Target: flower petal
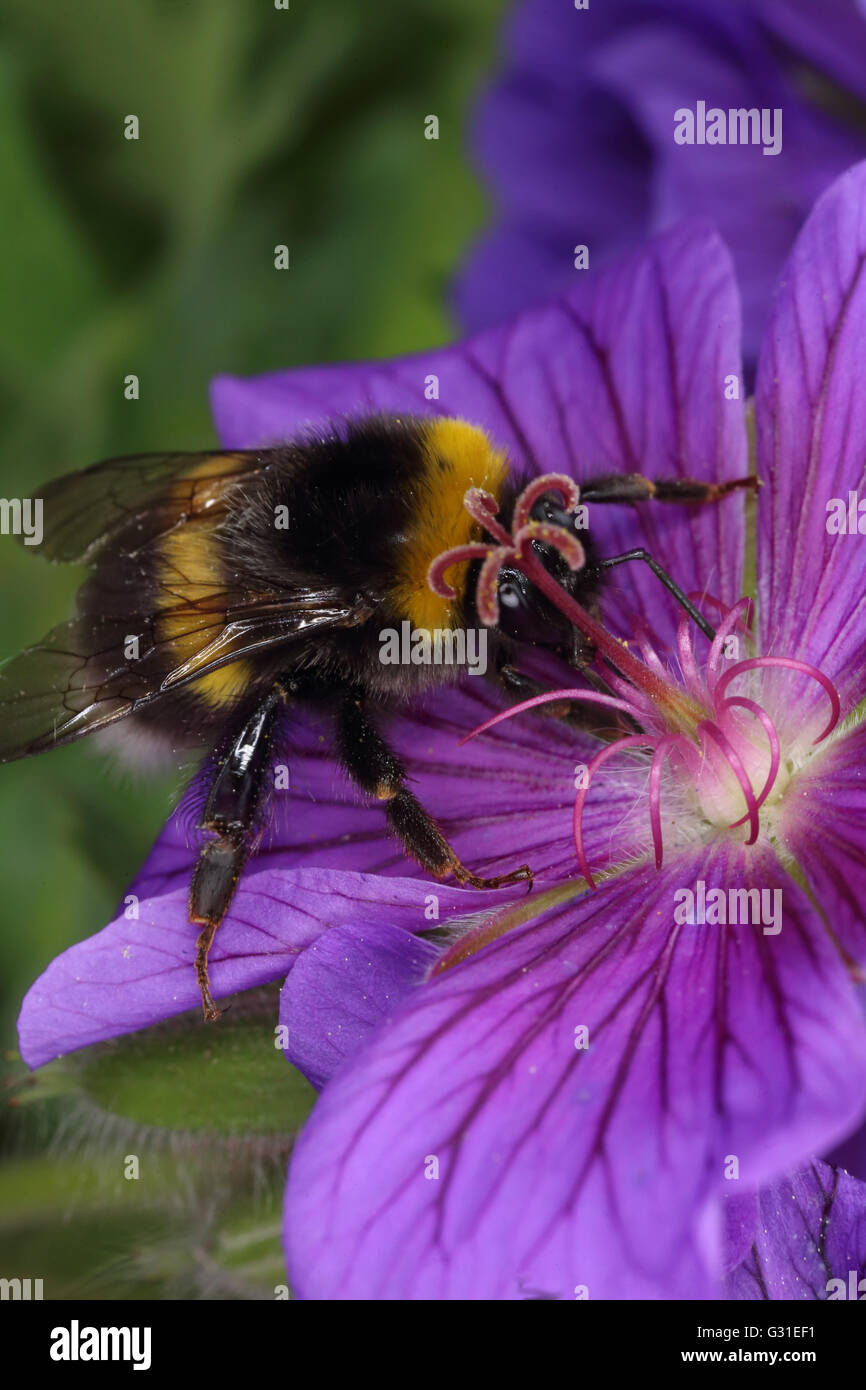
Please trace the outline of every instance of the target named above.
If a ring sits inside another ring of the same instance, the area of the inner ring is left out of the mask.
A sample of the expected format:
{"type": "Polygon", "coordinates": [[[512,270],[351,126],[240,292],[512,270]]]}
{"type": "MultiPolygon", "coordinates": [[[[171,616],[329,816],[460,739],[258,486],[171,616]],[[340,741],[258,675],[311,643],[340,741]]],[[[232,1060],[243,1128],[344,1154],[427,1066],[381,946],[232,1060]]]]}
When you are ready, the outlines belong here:
{"type": "MultiPolygon", "coordinates": [[[[748,1256],[754,1243],[759,1215],[759,1195],[757,1191],[750,1191],[743,1193],[731,1192],[727,1193],[723,1206],[724,1234],[724,1247],[723,1268],[726,1274],[736,1269],[748,1256]]],[[[736,1185],[732,1181],[731,1188],[736,1185]]]]}
{"type": "Polygon", "coordinates": [[[817,1300],[866,1296],[866,1185],[838,1169],[817,1161],[790,1177],[780,1179],[760,1191],[758,1202],[759,1215],[752,1249],[728,1280],[729,1297],[734,1299],[817,1300]]]}
{"type": "Polygon", "coordinates": [[[822,67],[858,94],[864,90],[863,61],[866,21],[847,0],[762,0],[747,4],[711,5],[699,0],[612,0],[579,12],[561,0],[521,0],[507,25],[504,67],[481,102],[475,135],[477,158],[498,205],[492,229],[471,254],[457,282],[456,303],[463,323],[473,330],[568,286],[574,274],[569,253],[574,242],[586,243],[595,269],[661,228],[693,215],[710,216],[732,251],[744,297],[745,350],[748,363],[754,364],[779,268],[817,195],[865,150],[856,110],[839,111],[838,93],[822,92],[814,67],[822,67]],[[782,152],[765,158],[758,146],[674,144],[674,112],[702,100],[709,107],[783,109],[784,125],[782,152]],[[836,97],[833,120],[824,113],[822,97],[836,97]],[[786,57],[791,48],[797,56],[796,71],[786,57]]]}
{"type": "Polygon", "coordinates": [[[851,491],[866,498],[866,393],[863,389],[862,348],[866,325],[866,161],[852,168],[821,197],[801,234],[782,277],[760,363],[756,396],[758,471],[768,486],[758,505],[759,620],[764,652],[797,657],[819,667],[839,688],[845,712],[862,697],[866,667],[866,545],[858,534],[829,534],[829,508],[835,499],[847,511],[851,491]]]}
{"type": "Polygon", "coordinates": [[[866,726],[862,725],[834,740],[825,751],[817,752],[808,767],[795,776],[785,796],[778,827],[782,844],[801,869],[830,930],[853,961],[866,968],[866,916],[863,903],[866,896],[866,726]]]}
{"type": "Polygon", "coordinates": [[[866,17],[862,3],[849,4],[849,0],[760,0],[761,19],[775,34],[783,44],[808,64],[825,72],[833,83],[866,100],[866,69],[862,60],[866,43],[866,17]]]}
{"type": "MultiPolygon", "coordinates": [[[[649,230],[652,179],[650,153],[637,125],[618,99],[576,72],[578,62],[571,61],[561,82],[551,81],[551,47],[542,56],[543,80],[522,69],[492,88],[480,110],[474,140],[482,168],[495,185],[501,207],[501,223],[472,250],[455,286],[455,305],[461,322],[471,331],[493,324],[572,286],[576,243],[586,245],[594,270],[633,249],[639,229],[649,230]],[[580,132],[578,163],[575,132],[580,132]]],[[[563,11],[566,22],[574,18],[563,11]]]]}
{"type": "MultiPolygon", "coordinates": [[[[19,1046],[24,1059],[31,1068],[92,1043],[141,1029],[201,1004],[193,963],[198,928],[187,920],[188,891],[182,890],[138,905],[138,917],[128,921],[123,914],[99,932],[58,956],[26,994],[19,1019],[19,1046]]],[[[430,927],[424,911],[432,886],[419,880],[375,877],[349,872],[303,869],[292,872],[265,871],[245,877],[209,953],[212,990],[216,999],[287,976],[297,957],[331,927],[386,913],[392,929],[410,933],[430,927]]],[[[503,889],[488,893],[436,886],[441,924],[509,902],[515,894],[503,889]]]]}
{"type": "MultiPolygon", "coordinates": [[[[725,399],[726,377],[741,378],[739,310],[730,257],[715,233],[705,225],[681,226],[562,298],[455,346],[388,362],[291,370],[252,379],[218,378],[212,389],[213,410],[222,442],[228,447],[253,446],[286,439],[351,414],[385,411],[460,416],[485,428],[518,466],[532,473],[559,471],[583,479],[613,472],[642,472],[652,478],[691,475],[717,482],[746,472],[746,445],[742,399],[725,399]],[[432,374],[438,379],[439,399],[425,399],[425,383],[432,374]]],[[[707,588],[730,603],[740,596],[743,552],[743,502],[739,493],[707,508],[590,507],[590,526],[606,556],[645,544],[686,590],[707,588]]],[[[677,611],[664,589],[637,565],[623,566],[608,585],[609,607],[630,636],[629,614],[639,613],[673,645],[677,611]]]]}
{"type": "Polygon", "coordinates": [[[332,928],[304,951],[289,975],[280,996],[280,1022],[290,1030],[287,1057],[319,1090],[347,1057],[358,1051],[371,1032],[390,1017],[396,1007],[426,976],[443,949],[388,923],[332,928]]]}
{"type": "Polygon", "coordinates": [[[673,17],[648,29],[632,29],[605,47],[595,60],[593,70],[629,111],[654,153],[652,230],[666,226],[687,215],[708,217],[732,250],[743,304],[745,357],[751,365],[757,360],[775,282],[800,226],[815,200],[832,179],[863,154],[863,143],[811,110],[789,86],[780,67],[770,61],[756,33],[738,21],[743,15],[710,14],[701,5],[695,28],[673,17]],[[673,138],[675,112],[686,109],[694,113],[700,101],[706,109],[779,111],[763,139],[778,138],[776,151],[766,155],[762,144],[742,143],[680,145],[673,138]]]}
{"type": "MultiPolygon", "coordinates": [[[[853,1177],[866,1183],[866,1122],[825,1155],[827,1162],[833,1166],[841,1168],[853,1177]]],[[[864,1007],[866,1007],[866,998],[864,998],[864,1007]]],[[[861,990],[861,998],[865,994],[861,990]]]]}
{"type": "Polygon", "coordinates": [[[521,1298],[529,1287],[570,1299],[582,1285],[592,1298],[699,1297],[712,1293],[722,1250],[712,1250],[712,1196],[722,1196],[724,1163],[735,1154],[744,1181],[757,1184],[852,1126],[866,1101],[866,1028],[838,957],[816,930],[810,907],[796,885],[785,886],[785,930],[777,938],[750,927],[671,926],[675,889],[700,877],[722,886],[750,879],[769,885],[780,878],[774,858],[764,851],[732,851],[723,845],[708,855],[680,859],[663,870],[628,873],[575,904],[549,912],[418,989],[325,1088],[294,1153],[287,1194],[286,1239],[292,1285],[305,1298],[521,1298]]]}

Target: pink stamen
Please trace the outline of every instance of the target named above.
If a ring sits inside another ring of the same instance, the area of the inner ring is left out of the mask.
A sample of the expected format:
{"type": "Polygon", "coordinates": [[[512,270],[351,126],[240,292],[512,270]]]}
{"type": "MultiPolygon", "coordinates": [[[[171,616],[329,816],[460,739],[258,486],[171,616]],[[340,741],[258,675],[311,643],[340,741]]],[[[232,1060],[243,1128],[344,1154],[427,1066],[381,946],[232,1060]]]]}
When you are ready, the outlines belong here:
{"type": "Polygon", "coordinates": [[[632,630],[634,639],[640,647],[641,654],[646,664],[658,675],[663,679],[667,679],[667,674],[657,653],[654,648],[649,628],[642,618],[638,617],[633,620],[632,630]]]}
{"type": "Polygon", "coordinates": [[[501,545],[509,548],[512,544],[511,534],[497,521],[498,505],[496,500],[490,493],[478,488],[470,488],[464,496],[464,505],[469,514],[501,545]]]}
{"type": "MultiPolygon", "coordinates": [[[[719,611],[723,618],[730,612],[730,605],[726,604],[716,596],[706,591],[689,591],[687,595],[694,603],[708,603],[712,605],[719,611]]],[[[747,617],[740,624],[744,632],[748,632],[751,628],[754,616],[754,602],[750,599],[739,600],[749,605],[747,617]]]]}
{"type": "Polygon", "coordinates": [[[661,868],[663,860],[663,841],[661,819],[661,775],[664,762],[680,744],[686,742],[684,736],[679,734],[669,734],[662,737],[654,748],[649,780],[649,798],[651,830],[655,853],[655,862],[657,870],[661,868]]]}
{"type": "Polygon", "coordinates": [[[559,491],[563,498],[564,508],[567,512],[574,512],[579,503],[579,489],[573,479],[563,474],[547,474],[539,477],[529,484],[523,491],[515,504],[512,529],[515,534],[531,520],[531,509],[539,497],[550,491],[559,491]]]}
{"type": "MultiPolygon", "coordinates": [[[[733,706],[742,707],[754,715],[764,727],[770,746],[771,760],[769,772],[763,789],[756,799],[756,805],[759,809],[766,799],[776,780],[781,760],[779,738],[772,719],[757,703],[745,697],[734,696],[727,699],[718,707],[717,712],[721,712],[733,706]]],[[[748,813],[731,824],[731,828],[736,828],[748,819],[748,813]]]]}
{"type": "Polygon", "coordinates": [[[694,657],[694,650],[688,625],[690,617],[684,611],[680,616],[677,629],[677,642],[680,664],[686,686],[692,695],[699,699],[703,697],[703,687],[694,657]]]}
{"type": "Polygon", "coordinates": [[[626,701],[595,692],[584,691],[579,689],[567,688],[543,693],[527,699],[496,714],[459,740],[458,748],[470,740],[516,715],[544,704],[564,700],[596,704],[625,711],[635,717],[639,716],[640,712],[626,701]]]}
{"type": "Polygon", "coordinates": [[[479,617],[486,626],[494,626],[499,622],[500,607],[499,600],[498,579],[502,566],[508,560],[510,552],[503,546],[490,549],[483,563],[479,574],[476,591],[476,606],[479,617]]]}
{"type": "Polygon", "coordinates": [[[747,808],[747,815],[741,819],[750,821],[750,836],[745,843],[754,844],[759,832],[758,808],[754,792],[741,760],[736,750],[721,729],[711,721],[705,720],[700,723],[697,731],[699,735],[709,736],[718,745],[732,769],[743,792],[747,808]]]}
{"type": "Polygon", "coordinates": [[[585,563],[585,551],[579,540],[554,523],[528,521],[515,534],[515,559],[521,560],[531,553],[529,546],[534,541],[546,543],[556,549],[562,554],[572,571],[582,568],[585,563]]]}
{"type": "MultiPolygon", "coordinates": [[[[682,706],[684,697],[677,697],[668,684],[633,656],[561,588],[548,572],[528,542],[539,540],[556,547],[574,571],[586,561],[580,541],[562,528],[529,520],[511,536],[496,519],[497,504],[493,495],[474,487],[465,495],[464,504],[468,512],[495,540],[502,549],[500,563],[513,562],[598,650],[652,700],[666,710],[674,699],[682,706]]],[[[428,572],[428,581],[441,596],[451,598],[454,590],[444,584],[443,573],[451,564],[489,554],[495,545],[480,548],[464,546],[445,552],[434,560],[428,572]]],[[[528,485],[515,504],[515,516],[523,516],[528,510],[523,497],[528,493],[534,498],[548,489],[567,490],[569,499],[575,495],[565,474],[543,475],[528,485]]],[[[493,614],[493,605],[486,591],[483,604],[486,613],[493,614]]],[[[693,707],[692,714],[698,714],[697,707],[693,707]]]]}
{"type": "MultiPolygon", "coordinates": [[[[635,689],[632,685],[615,671],[606,666],[603,660],[597,659],[595,663],[596,668],[605,681],[624,698],[636,699],[643,697],[643,692],[635,689]]],[[[667,681],[667,675],[661,666],[661,677],[667,681]]]]}
{"type": "Polygon", "coordinates": [[[738,675],[750,669],[772,668],[789,669],[801,672],[809,676],[822,686],[831,701],[831,720],[814,741],[817,745],[832,732],[838,722],[841,710],[841,701],[834,684],[821,672],[809,664],[793,658],[775,657],[749,658],[740,662],[723,674],[716,684],[715,693],[717,697],[721,696],[729,683],[738,675]]]}
{"type": "Polygon", "coordinates": [[[510,535],[498,521],[496,498],[479,488],[468,489],[464,499],[465,510],[499,543],[474,542],[450,549],[437,556],[428,568],[427,583],[436,595],[448,600],[456,599],[456,592],[443,576],[453,565],[483,558],[476,591],[478,616],[486,626],[494,626],[499,622],[498,577],[500,569],[511,560],[517,564],[532,554],[531,543],[536,541],[548,544],[561,554],[573,572],[585,565],[585,552],[578,539],[556,525],[531,520],[530,508],[540,494],[555,488],[576,505],[579,493],[575,485],[565,475],[549,474],[538,478],[523,491],[516,504],[514,534],[510,535]]]}
{"type": "Polygon", "coordinates": [[[587,766],[586,785],[578,790],[573,811],[573,834],[576,853],[583,876],[591,889],[595,889],[596,885],[591,872],[583,841],[582,820],[584,806],[593,777],[600,766],[611,757],[628,747],[641,746],[654,746],[656,739],[646,735],[629,735],[602,749],[587,766]]]}
{"type": "Polygon", "coordinates": [[[454,565],[492,554],[490,545],[479,543],[472,543],[440,553],[429,566],[427,577],[428,585],[437,596],[450,600],[456,598],[456,592],[444,578],[445,572],[454,565]]]}
{"type": "Polygon", "coordinates": [[[750,598],[742,598],[724,615],[717,629],[716,636],[711,645],[707,662],[706,673],[706,681],[708,689],[712,693],[715,688],[719,664],[722,657],[725,640],[731,633],[733,628],[742,622],[741,615],[747,611],[750,615],[753,606],[750,598]]]}

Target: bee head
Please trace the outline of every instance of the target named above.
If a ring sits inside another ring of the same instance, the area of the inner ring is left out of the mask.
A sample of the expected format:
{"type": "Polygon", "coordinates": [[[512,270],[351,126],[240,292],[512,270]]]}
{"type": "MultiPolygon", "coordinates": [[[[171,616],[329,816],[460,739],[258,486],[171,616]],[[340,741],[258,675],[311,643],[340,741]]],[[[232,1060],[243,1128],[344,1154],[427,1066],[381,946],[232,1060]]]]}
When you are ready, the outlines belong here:
{"type": "MultiPolygon", "coordinates": [[[[498,580],[499,618],[497,630],[503,637],[520,645],[541,648],[551,652],[572,665],[582,665],[586,658],[586,644],[581,635],[565,617],[516,566],[505,564],[500,571],[498,580]]],[[[566,592],[594,612],[597,608],[595,587],[585,570],[572,571],[559,551],[542,541],[532,541],[533,550],[547,571],[566,592]]],[[[558,494],[546,493],[537,499],[531,510],[532,519],[560,527],[571,535],[578,535],[584,548],[588,548],[586,534],[577,527],[575,516],[564,508],[558,494]]]]}

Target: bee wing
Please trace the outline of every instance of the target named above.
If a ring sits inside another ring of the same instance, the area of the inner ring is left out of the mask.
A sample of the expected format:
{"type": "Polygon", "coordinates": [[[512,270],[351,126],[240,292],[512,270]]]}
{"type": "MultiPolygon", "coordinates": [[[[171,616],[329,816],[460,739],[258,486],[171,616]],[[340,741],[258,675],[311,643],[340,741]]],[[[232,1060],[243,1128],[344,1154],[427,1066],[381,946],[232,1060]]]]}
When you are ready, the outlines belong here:
{"type": "Polygon", "coordinates": [[[164,614],[106,613],[99,617],[79,617],[52,630],[46,638],[0,667],[0,763],[66,744],[112,723],[195,680],[243,658],[283,646],[331,628],[354,626],[371,615],[374,606],[360,602],[349,604],[334,591],[301,591],[295,595],[238,603],[236,595],[215,593],[195,609],[193,630],[185,623],[182,635],[164,636],[164,614]]]}
{"type": "Polygon", "coordinates": [[[233,484],[263,469],[274,455],[273,450],[200,453],[146,454],[110,459],[45,484],[39,491],[43,517],[43,537],[38,551],[48,560],[90,565],[106,552],[122,549],[133,556],[193,516],[202,516],[219,505],[233,484]]]}

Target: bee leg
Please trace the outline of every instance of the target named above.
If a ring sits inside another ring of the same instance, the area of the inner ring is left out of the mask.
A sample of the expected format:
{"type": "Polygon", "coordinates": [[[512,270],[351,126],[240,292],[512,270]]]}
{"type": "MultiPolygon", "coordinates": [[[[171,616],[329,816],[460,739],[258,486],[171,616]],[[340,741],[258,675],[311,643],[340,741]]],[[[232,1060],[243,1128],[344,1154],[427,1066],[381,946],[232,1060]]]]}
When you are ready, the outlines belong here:
{"type": "Polygon", "coordinates": [[[591,577],[606,569],[612,568],[624,563],[636,560],[646,563],[652,572],[668,590],[708,639],[712,641],[716,635],[716,630],[700,612],[680,587],[660,564],[644,548],[636,548],[618,555],[594,562],[586,568],[587,577],[591,577]]]}
{"type": "Polygon", "coordinates": [[[273,729],[284,693],[276,686],[263,700],[217,759],[215,772],[198,827],[214,836],[203,845],[194,870],[189,899],[189,920],[202,927],[197,943],[195,963],[205,1021],[214,1021],[222,1015],[211,995],[208,968],[208,954],[215,934],[229,907],[245,862],[256,841],[273,729]]]}
{"type": "Polygon", "coordinates": [[[427,870],[438,879],[453,875],[461,885],[477,888],[494,888],[518,882],[527,882],[531,891],[533,875],[528,865],[498,877],[484,878],[474,874],[461,862],[434,820],[405,785],[405,771],[399,760],[370,721],[362,694],[351,693],[341,705],[337,717],[337,733],[340,756],[345,769],[360,788],[386,802],[386,813],[390,825],[409,853],[427,870]]]}
{"type": "MultiPolygon", "coordinates": [[[[715,503],[735,490],[747,488],[757,492],[761,486],[761,480],[753,474],[716,484],[690,478],[651,480],[637,473],[601,475],[580,485],[581,502],[604,504],[630,504],[653,500],[664,503],[702,505],[715,503]]],[[[714,638],[715,630],[699,612],[667,572],[644,549],[637,549],[587,567],[587,576],[632,559],[642,559],[673,595],[709,640],[714,638]]]]}
{"type": "Polygon", "coordinates": [[[580,501],[604,504],[627,504],[651,500],[668,503],[700,505],[716,502],[736,489],[747,488],[757,491],[762,484],[756,475],[750,475],[716,484],[689,478],[665,479],[654,481],[636,473],[603,475],[580,484],[580,501]]]}

